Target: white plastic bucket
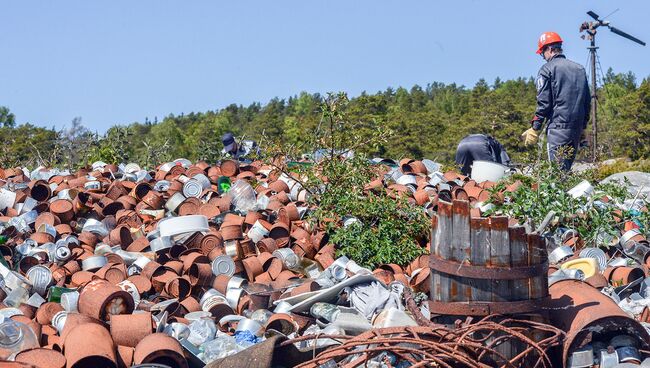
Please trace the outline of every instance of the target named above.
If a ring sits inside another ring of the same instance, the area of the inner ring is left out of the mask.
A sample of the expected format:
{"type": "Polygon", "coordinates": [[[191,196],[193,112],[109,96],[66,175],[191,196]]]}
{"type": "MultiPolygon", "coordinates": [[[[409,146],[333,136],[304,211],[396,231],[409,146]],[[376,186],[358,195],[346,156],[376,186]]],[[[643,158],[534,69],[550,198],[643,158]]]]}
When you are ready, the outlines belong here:
{"type": "Polygon", "coordinates": [[[584,180],[568,191],[568,195],[569,194],[574,198],[578,198],[584,196],[590,196],[594,189],[594,187],[586,180],[584,180]]]}
{"type": "Polygon", "coordinates": [[[509,167],[498,163],[487,161],[475,160],[472,165],[471,178],[478,183],[486,181],[491,181],[496,182],[508,174],[510,169],[509,167]]]}

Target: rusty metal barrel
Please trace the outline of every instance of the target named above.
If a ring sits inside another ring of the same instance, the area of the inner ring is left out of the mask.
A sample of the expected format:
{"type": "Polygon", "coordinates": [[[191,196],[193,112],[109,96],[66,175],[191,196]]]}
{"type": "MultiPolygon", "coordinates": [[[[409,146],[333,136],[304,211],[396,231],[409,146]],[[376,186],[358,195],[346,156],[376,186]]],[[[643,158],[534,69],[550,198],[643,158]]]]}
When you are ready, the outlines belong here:
{"type": "Polygon", "coordinates": [[[433,314],[467,316],[484,316],[492,314],[522,314],[538,312],[548,296],[548,280],[547,275],[548,265],[545,243],[539,235],[527,234],[523,226],[509,226],[509,219],[505,217],[478,218],[470,216],[469,202],[455,199],[452,203],[439,201],[437,214],[432,222],[430,266],[431,270],[430,309],[433,314]]]}
{"type": "Polygon", "coordinates": [[[569,359],[572,352],[589,344],[601,341],[605,347],[613,337],[619,335],[627,336],[634,340],[639,348],[646,350],[650,349],[650,335],[639,321],[635,320],[629,316],[609,297],[585,282],[570,279],[556,282],[549,288],[550,295],[549,306],[554,312],[550,314],[553,324],[567,333],[563,346],[562,363],[564,367],[570,366],[569,359]]]}

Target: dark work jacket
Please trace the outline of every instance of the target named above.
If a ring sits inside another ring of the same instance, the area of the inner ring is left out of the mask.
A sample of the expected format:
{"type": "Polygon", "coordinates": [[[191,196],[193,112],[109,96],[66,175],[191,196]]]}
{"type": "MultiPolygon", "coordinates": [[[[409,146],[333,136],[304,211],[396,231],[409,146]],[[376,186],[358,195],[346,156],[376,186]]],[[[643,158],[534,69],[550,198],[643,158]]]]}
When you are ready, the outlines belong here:
{"type": "Polygon", "coordinates": [[[471,165],[476,160],[488,161],[502,164],[509,165],[510,159],[502,145],[494,138],[488,135],[478,134],[471,134],[462,139],[458,146],[455,158],[456,163],[461,167],[461,173],[468,176],[471,172],[471,165]]]}
{"type": "Polygon", "coordinates": [[[554,130],[562,130],[549,135],[549,145],[554,146],[569,144],[573,145],[579,139],[582,132],[586,127],[589,117],[591,98],[585,70],[581,65],[566,59],[565,55],[556,55],[541,67],[536,81],[537,93],[537,108],[535,114],[536,118],[533,124],[533,129],[540,130],[545,119],[548,121],[547,132],[554,130]]]}

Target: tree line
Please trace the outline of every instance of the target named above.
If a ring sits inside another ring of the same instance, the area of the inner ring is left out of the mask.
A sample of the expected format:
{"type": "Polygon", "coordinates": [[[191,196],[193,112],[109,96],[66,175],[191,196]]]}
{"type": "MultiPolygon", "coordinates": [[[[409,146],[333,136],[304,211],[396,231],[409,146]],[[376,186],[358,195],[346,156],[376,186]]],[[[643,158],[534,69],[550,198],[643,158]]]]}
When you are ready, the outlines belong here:
{"type": "MultiPolygon", "coordinates": [[[[75,167],[101,160],[108,162],[137,162],[148,167],[177,158],[202,159],[213,162],[219,159],[222,146],[220,136],[230,130],[238,136],[257,140],[263,148],[276,142],[298,145],[322,123],[321,106],[327,96],[303,92],[288,98],[274,98],[265,104],[255,103],[245,106],[233,104],[221,109],[177,115],[171,114],[159,120],[114,125],[102,136],[85,128],[80,118],[76,118],[67,129],[47,128],[28,123],[15,125],[16,118],[7,107],[0,107],[0,137],[4,144],[0,146],[0,161],[4,167],[17,165],[75,167]]],[[[350,124],[348,132],[356,137],[371,137],[379,126],[391,131],[390,139],[383,144],[359,148],[372,156],[398,159],[404,157],[433,159],[445,163],[452,163],[457,144],[466,134],[479,133],[490,134],[500,141],[514,160],[523,160],[536,153],[534,148],[525,148],[519,139],[521,132],[528,128],[535,109],[535,86],[533,78],[520,78],[504,81],[497,78],[491,85],[482,78],[471,88],[454,84],[432,83],[423,87],[416,85],[410,88],[391,88],[375,93],[363,93],[349,100],[345,112],[350,124]]],[[[597,92],[599,104],[599,149],[603,158],[626,156],[634,160],[650,157],[650,77],[638,83],[633,73],[614,73],[610,68],[597,92]]]]}

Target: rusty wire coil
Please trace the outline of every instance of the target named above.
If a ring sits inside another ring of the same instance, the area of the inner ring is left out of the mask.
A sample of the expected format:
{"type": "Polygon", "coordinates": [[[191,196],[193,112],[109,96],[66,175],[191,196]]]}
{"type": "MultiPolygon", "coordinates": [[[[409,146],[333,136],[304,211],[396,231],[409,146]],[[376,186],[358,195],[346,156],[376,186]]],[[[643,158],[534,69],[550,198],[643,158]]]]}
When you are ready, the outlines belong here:
{"type": "MultiPolygon", "coordinates": [[[[442,325],[409,327],[397,327],[374,329],[355,337],[345,336],[306,336],[286,341],[282,345],[312,339],[332,338],[341,341],[340,345],[329,347],[314,356],[314,358],[297,366],[301,368],[315,368],[331,360],[344,367],[362,367],[371,359],[380,357],[382,353],[389,353],[399,361],[407,361],[414,367],[466,367],[470,368],[527,366],[532,367],[552,367],[551,361],[546,352],[549,348],[560,344],[564,333],[555,327],[541,323],[523,320],[497,318],[497,316],[489,316],[475,323],[453,328],[449,328],[442,325]],[[516,357],[508,358],[497,350],[497,345],[512,341],[525,347],[516,357]],[[535,341],[529,337],[534,334],[541,337],[535,341]]],[[[383,362],[391,366],[386,358],[383,362]]]]}

